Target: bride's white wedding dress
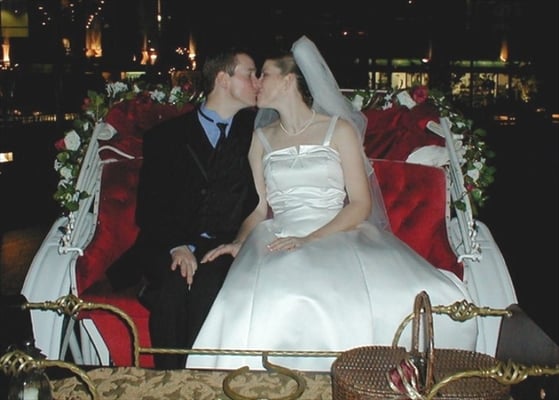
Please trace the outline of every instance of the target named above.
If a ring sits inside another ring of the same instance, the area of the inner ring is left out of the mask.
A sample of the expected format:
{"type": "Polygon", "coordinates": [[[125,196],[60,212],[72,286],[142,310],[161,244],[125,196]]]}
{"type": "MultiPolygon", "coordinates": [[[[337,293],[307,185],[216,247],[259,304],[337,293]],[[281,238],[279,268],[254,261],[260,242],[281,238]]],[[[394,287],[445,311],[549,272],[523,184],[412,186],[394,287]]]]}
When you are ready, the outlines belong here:
{"type": "MultiPolygon", "coordinates": [[[[338,233],[305,244],[291,251],[271,252],[265,246],[277,236],[304,236],[334,218],[344,204],[345,195],[342,169],[337,151],[329,146],[336,118],[333,118],[323,144],[272,149],[261,132],[257,132],[266,152],[263,161],[268,200],[275,217],[259,224],[251,233],[237,256],[194,345],[198,349],[225,349],[342,351],[358,346],[375,344],[390,345],[399,324],[412,310],[415,295],[423,290],[427,290],[433,305],[452,303],[469,297],[461,281],[452,274],[435,268],[390,232],[382,231],[366,221],[352,231],[338,233]]],[[[456,323],[446,316],[435,316],[435,346],[474,350],[477,331],[476,322],[456,323]]],[[[254,369],[262,369],[261,357],[190,355],[186,367],[228,369],[247,365],[254,369]]],[[[302,370],[329,371],[333,358],[313,357],[270,357],[270,362],[302,370]]],[[[408,328],[399,343],[408,346],[411,341],[408,328]]]]}

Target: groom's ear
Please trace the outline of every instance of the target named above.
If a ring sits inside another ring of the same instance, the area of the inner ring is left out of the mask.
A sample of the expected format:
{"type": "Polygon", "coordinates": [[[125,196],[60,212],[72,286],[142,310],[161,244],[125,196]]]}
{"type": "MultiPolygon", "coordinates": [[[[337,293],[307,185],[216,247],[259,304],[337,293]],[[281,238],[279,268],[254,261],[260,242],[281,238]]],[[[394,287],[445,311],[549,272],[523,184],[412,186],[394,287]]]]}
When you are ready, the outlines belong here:
{"type": "Polygon", "coordinates": [[[230,75],[225,71],[220,71],[216,76],[215,86],[218,86],[226,88],[230,80],[230,75]]]}

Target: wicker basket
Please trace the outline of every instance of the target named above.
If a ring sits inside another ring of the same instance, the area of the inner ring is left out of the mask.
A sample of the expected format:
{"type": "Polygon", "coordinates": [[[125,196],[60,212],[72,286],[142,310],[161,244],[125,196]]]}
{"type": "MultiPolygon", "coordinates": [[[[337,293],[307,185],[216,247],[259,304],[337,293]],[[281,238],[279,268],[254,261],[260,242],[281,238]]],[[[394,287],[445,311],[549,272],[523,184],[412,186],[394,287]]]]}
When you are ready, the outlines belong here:
{"type": "Polygon", "coordinates": [[[404,347],[376,346],[359,347],[345,352],[335,360],[332,366],[332,390],[333,400],[354,400],[399,399],[411,398],[420,399],[503,400],[510,399],[510,387],[499,383],[492,378],[475,376],[461,377],[463,371],[482,370],[488,369],[495,365],[496,361],[493,357],[472,351],[453,349],[434,349],[432,310],[427,292],[421,292],[416,298],[413,317],[412,346],[409,353],[404,347]],[[416,384],[414,389],[399,391],[394,386],[394,375],[398,367],[410,360],[423,360],[423,363],[414,362],[416,376],[405,382],[404,387],[411,382],[416,384]],[[424,351],[419,351],[419,333],[420,320],[424,320],[425,347],[424,351]],[[453,379],[456,375],[461,379],[453,379]]]}

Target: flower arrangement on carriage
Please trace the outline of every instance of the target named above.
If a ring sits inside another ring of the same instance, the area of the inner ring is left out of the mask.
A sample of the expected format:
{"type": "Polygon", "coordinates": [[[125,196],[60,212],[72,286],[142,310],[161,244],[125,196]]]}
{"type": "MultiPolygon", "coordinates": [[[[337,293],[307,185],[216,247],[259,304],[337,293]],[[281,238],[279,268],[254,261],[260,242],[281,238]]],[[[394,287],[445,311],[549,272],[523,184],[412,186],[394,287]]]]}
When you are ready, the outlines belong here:
{"type": "MultiPolygon", "coordinates": [[[[152,85],[139,81],[134,83],[116,82],[107,84],[105,93],[90,91],[82,104],[81,111],[75,118],[72,129],[65,132],[63,137],[54,144],[58,152],[54,166],[60,177],[57,189],[53,196],[65,213],[76,211],[79,206],[79,201],[90,194],[76,189],[76,182],[84,156],[96,123],[105,120],[111,108],[128,100],[135,108],[129,111],[136,118],[141,118],[142,114],[138,109],[151,107],[156,104],[169,108],[170,104],[179,110],[187,104],[194,104],[203,100],[203,93],[199,92],[190,84],[172,87],[161,84],[152,85]]],[[[415,86],[408,88],[388,91],[360,90],[353,91],[350,96],[355,108],[386,110],[391,108],[404,107],[411,109],[417,105],[429,104],[436,109],[440,117],[448,117],[454,137],[454,144],[462,171],[465,189],[462,196],[468,196],[475,216],[478,208],[483,206],[488,198],[487,189],[494,181],[495,168],[489,162],[495,155],[484,140],[487,134],[483,128],[476,127],[473,120],[454,108],[442,92],[422,86],[415,86]]],[[[465,206],[463,199],[455,199],[453,204],[456,209],[464,210],[465,206]]],[[[150,120],[143,123],[149,124],[150,120]]]]}

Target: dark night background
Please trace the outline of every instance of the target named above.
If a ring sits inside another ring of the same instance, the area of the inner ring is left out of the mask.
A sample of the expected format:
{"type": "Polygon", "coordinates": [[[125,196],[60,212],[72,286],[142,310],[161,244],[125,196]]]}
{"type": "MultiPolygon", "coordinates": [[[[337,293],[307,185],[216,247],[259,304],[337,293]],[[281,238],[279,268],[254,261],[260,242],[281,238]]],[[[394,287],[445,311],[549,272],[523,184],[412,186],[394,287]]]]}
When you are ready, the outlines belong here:
{"type": "MultiPolygon", "coordinates": [[[[206,54],[221,46],[238,45],[250,48],[259,64],[270,49],[287,48],[303,33],[315,41],[334,71],[341,87],[363,87],[363,60],[386,57],[419,58],[425,54],[429,41],[433,44],[432,68],[443,66],[451,59],[497,59],[502,38],[507,37],[511,63],[529,63],[528,70],[536,76],[538,91],[532,104],[512,104],[504,111],[517,117],[515,126],[499,125],[493,118],[493,109],[468,110],[477,124],[488,130],[487,142],[495,152],[496,175],[485,207],[480,210],[479,219],[487,224],[502,252],[514,282],[520,304],[555,342],[559,342],[559,164],[559,124],[550,122],[549,113],[559,113],[559,0],[427,0],[345,1],[332,4],[293,2],[268,3],[161,0],[164,19],[160,31],[151,14],[158,0],[106,0],[102,20],[104,58],[95,64],[81,56],[84,32],[81,22],[97,4],[97,0],[81,0],[77,13],[70,15],[68,8],[60,8],[59,0],[27,1],[31,5],[43,3],[52,10],[53,23],[30,25],[28,38],[12,38],[12,59],[21,65],[18,69],[8,72],[0,71],[0,82],[14,90],[13,100],[27,113],[40,109],[49,112],[76,111],[87,89],[95,81],[83,72],[130,68],[131,56],[141,48],[144,32],[151,32],[152,44],[159,49],[159,59],[162,64],[181,64],[173,50],[178,46],[187,46],[190,35],[197,41],[199,65],[206,54]],[[62,34],[73,37],[75,54],[64,56],[58,44],[62,34]],[[546,109],[544,116],[533,111],[539,106],[546,109]]],[[[53,143],[62,136],[62,128],[58,123],[1,127],[0,150],[13,145],[18,155],[17,163],[2,167],[0,178],[2,205],[0,232],[37,225],[50,226],[59,211],[51,196],[58,180],[53,168],[55,153],[53,143]]],[[[45,17],[29,6],[30,19],[38,21],[45,17]]]]}
{"type": "MultiPolygon", "coordinates": [[[[559,88],[558,31],[559,2],[546,0],[471,0],[459,1],[437,0],[392,0],[380,2],[345,1],[329,5],[320,3],[304,5],[311,11],[303,10],[301,2],[286,2],[276,5],[259,2],[193,2],[181,0],[161,0],[162,22],[159,27],[153,16],[157,6],[157,0],[105,0],[99,19],[102,28],[103,56],[101,61],[95,61],[96,67],[109,70],[130,67],[132,57],[140,52],[146,32],[150,44],[159,50],[159,64],[180,66],[185,61],[175,53],[175,48],[187,46],[191,34],[197,44],[197,58],[200,65],[207,53],[231,44],[242,45],[252,50],[258,62],[271,49],[286,48],[302,34],[306,34],[317,43],[338,79],[341,87],[362,87],[368,58],[421,58],[426,54],[429,41],[434,49],[430,68],[442,68],[449,60],[466,59],[496,60],[502,39],[507,38],[510,63],[530,63],[529,68],[540,82],[539,101],[557,109],[559,88]]],[[[100,4],[97,0],[78,0],[79,7],[60,7],[60,0],[10,1],[28,5],[30,21],[41,22],[30,24],[28,38],[12,38],[12,59],[23,65],[34,64],[36,71],[42,63],[52,64],[52,76],[65,72],[79,74],[81,70],[92,68],[92,62],[83,58],[84,19],[100,4]],[[72,38],[72,55],[63,57],[59,39],[63,36],[72,38]],[[44,4],[48,17],[38,10],[36,4],[44,4]]],[[[78,97],[80,93],[66,95],[78,97]]]]}

